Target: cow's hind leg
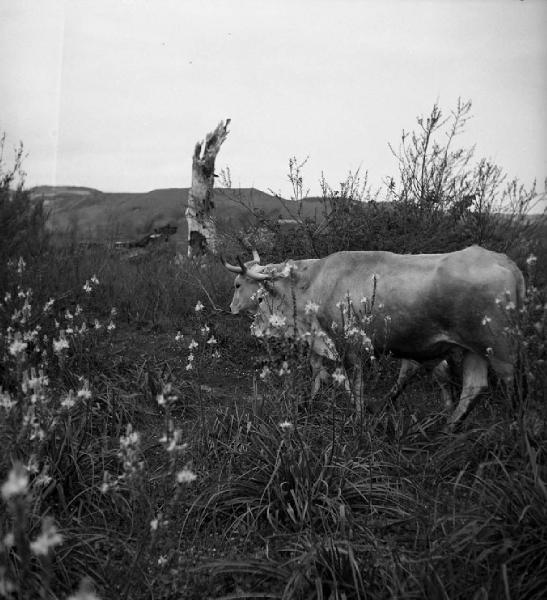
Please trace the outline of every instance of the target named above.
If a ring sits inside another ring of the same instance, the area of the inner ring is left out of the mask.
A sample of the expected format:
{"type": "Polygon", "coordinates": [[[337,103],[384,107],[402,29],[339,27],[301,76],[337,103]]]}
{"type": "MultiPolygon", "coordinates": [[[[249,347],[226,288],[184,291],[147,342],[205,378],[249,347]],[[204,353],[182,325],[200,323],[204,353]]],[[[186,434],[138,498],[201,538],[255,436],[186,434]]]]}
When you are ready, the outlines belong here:
{"type": "Polygon", "coordinates": [[[422,365],[418,362],[406,359],[402,359],[401,365],[396,383],[393,386],[388,393],[386,400],[394,404],[397,399],[408,384],[421,369],[422,365]]]}
{"type": "Polygon", "coordinates": [[[472,409],[481,393],[487,389],[488,385],[487,372],[488,374],[488,364],[486,359],[472,352],[467,351],[464,355],[463,360],[463,387],[458,405],[456,409],[449,419],[448,426],[449,430],[454,430],[466,417],[472,409]]]}
{"type": "Polygon", "coordinates": [[[328,373],[323,364],[322,356],[312,352],[310,355],[310,363],[312,371],[312,377],[311,400],[315,397],[320,390],[321,382],[328,379],[328,373]]]}
{"type": "Polygon", "coordinates": [[[450,366],[447,360],[443,359],[434,368],[432,372],[433,378],[440,387],[443,404],[446,410],[452,410],[453,406],[452,385],[452,375],[450,366]]]}
{"type": "Polygon", "coordinates": [[[363,374],[361,358],[357,352],[350,351],[346,351],[343,362],[348,379],[346,386],[355,404],[356,412],[358,416],[362,415],[364,409],[363,382],[363,374]]]}

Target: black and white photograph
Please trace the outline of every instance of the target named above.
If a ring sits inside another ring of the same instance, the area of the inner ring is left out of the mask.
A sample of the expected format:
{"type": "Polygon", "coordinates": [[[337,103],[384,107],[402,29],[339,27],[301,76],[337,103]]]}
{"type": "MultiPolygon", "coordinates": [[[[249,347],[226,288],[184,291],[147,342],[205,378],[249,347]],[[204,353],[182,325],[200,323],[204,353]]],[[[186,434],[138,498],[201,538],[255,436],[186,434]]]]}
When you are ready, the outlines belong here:
{"type": "Polygon", "coordinates": [[[544,600],[547,596],[547,0],[0,0],[0,600],[47,600],[544,600]]]}

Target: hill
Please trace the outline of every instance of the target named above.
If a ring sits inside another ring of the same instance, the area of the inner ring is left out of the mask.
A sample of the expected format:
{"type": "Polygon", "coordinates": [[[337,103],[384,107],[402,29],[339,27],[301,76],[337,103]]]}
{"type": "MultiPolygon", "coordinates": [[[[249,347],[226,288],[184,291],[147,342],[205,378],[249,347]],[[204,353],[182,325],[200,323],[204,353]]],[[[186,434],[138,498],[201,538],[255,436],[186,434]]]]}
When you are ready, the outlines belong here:
{"type": "MultiPolygon", "coordinates": [[[[143,193],[122,192],[110,193],[91,188],[72,186],[40,186],[29,189],[31,199],[42,200],[49,216],[48,221],[51,231],[60,234],[77,233],[86,239],[109,240],[128,239],[151,232],[156,228],[169,224],[178,226],[182,236],[186,237],[186,221],[184,215],[189,188],[178,188],[158,189],[143,193]]],[[[299,203],[279,198],[254,188],[214,188],[214,198],[217,218],[221,223],[239,225],[249,223],[254,219],[252,212],[259,211],[267,217],[285,219],[291,219],[299,210],[299,203]]],[[[302,215],[312,216],[321,211],[321,199],[309,198],[302,203],[302,215]]]]}

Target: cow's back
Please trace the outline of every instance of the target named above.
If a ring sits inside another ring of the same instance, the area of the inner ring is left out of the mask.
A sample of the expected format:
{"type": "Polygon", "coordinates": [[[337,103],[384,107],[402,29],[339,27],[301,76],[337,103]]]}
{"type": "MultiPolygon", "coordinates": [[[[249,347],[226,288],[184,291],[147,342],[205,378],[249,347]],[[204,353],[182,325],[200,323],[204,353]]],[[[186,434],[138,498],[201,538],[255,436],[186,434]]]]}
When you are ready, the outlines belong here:
{"type": "Polygon", "coordinates": [[[451,345],[458,345],[482,354],[490,347],[502,355],[508,351],[502,333],[507,324],[505,297],[511,298],[518,307],[523,294],[524,284],[522,274],[515,264],[504,255],[475,246],[460,251],[444,254],[400,255],[388,252],[339,252],[318,261],[306,261],[302,282],[303,299],[315,301],[320,306],[319,319],[327,331],[333,323],[341,320],[340,302],[346,303],[348,296],[357,312],[364,316],[365,308],[373,302],[372,311],[373,319],[369,332],[377,348],[389,350],[402,357],[421,359],[432,358],[447,351],[451,345]]]}

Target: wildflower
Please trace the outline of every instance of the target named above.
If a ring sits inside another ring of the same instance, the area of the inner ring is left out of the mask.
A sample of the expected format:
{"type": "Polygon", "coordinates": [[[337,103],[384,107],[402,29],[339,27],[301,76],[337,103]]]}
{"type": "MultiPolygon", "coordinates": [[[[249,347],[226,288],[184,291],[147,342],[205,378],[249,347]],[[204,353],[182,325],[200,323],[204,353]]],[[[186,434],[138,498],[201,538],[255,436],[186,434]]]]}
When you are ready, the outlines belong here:
{"type": "Polygon", "coordinates": [[[67,320],[72,320],[73,318],[73,316],[71,312],[67,309],[66,308],[65,314],[66,315],[64,315],[67,320]]]}
{"type": "Polygon", "coordinates": [[[94,321],[94,328],[97,330],[99,330],[102,326],[97,318],[95,318],[94,321]]]}
{"type": "Polygon", "coordinates": [[[202,336],[206,336],[209,332],[210,331],[210,327],[208,325],[204,325],[200,330],[202,336]]]}
{"type": "Polygon", "coordinates": [[[14,546],[15,544],[15,537],[13,532],[9,532],[4,536],[3,543],[6,548],[10,548],[14,546]]]}
{"type": "Polygon", "coordinates": [[[53,305],[55,301],[53,298],[50,298],[44,305],[43,310],[44,312],[48,312],[51,308],[53,305]]]}
{"type": "Polygon", "coordinates": [[[161,567],[163,567],[168,561],[167,557],[165,555],[161,555],[158,559],[158,565],[161,567]]]}
{"type": "Polygon", "coordinates": [[[150,527],[151,531],[156,531],[158,528],[159,524],[159,520],[158,518],[154,518],[150,523],[150,527]]]}
{"type": "Polygon", "coordinates": [[[489,357],[493,356],[493,348],[491,347],[487,347],[486,349],[486,353],[487,357],[489,357]]]}
{"type": "Polygon", "coordinates": [[[271,372],[268,366],[264,365],[266,366],[263,366],[262,370],[259,376],[262,380],[264,380],[269,376],[271,372]]]}
{"type": "Polygon", "coordinates": [[[78,390],[77,395],[78,398],[82,398],[86,400],[90,399],[92,396],[91,390],[89,388],[89,384],[85,381],[84,386],[82,389],[78,390]]]}
{"type": "Polygon", "coordinates": [[[77,304],[74,312],[75,316],[79,316],[83,311],[82,307],[78,304],[77,304]]]}
{"type": "Polygon", "coordinates": [[[68,348],[69,348],[69,344],[65,337],[64,338],[64,333],[65,332],[61,331],[60,338],[57,340],[53,339],[53,347],[55,354],[59,354],[64,350],[68,348]]]}
{"type": "Polygon", "coordinates": [[[535,265],[537,261],[537,257],[535,255],[531,254],[526,260],[526,265],[527,263],[528,267],[531,267],[535,265]]]}
{"type": "Polygon", "coordinates": [[[175,337],[175,341],[179,342],[182,341],[184,336],[183,335],[180,331],[178,331],[175,337]]]}
{"type": "Polygon", "coordinates": [[[319,305],[312,301],[310,301],[306,303],[305,308],[305,313],[308,314],[317,314],[317,313],[319,309],[319,305]]]}
{"type": "Polygon", "coordinates": [[[284,421],[278,424],[279,428],[284,432],[289,432],[293,430],[294,429],[294,425],[290,422],[288,421],[284,421]]]}
{"type": "Polygon", "coordinates": [[[10,345],[9,349],[9,353],[13,356],[17,356],[26,350],[27,346],[27,343],[22,341],[19,339],[15,339],[10,345]]]}
{"type": "Polygon", "coordinates": [[[94,285],[98,285],[99,283],[99,281],[97,277],[95,276],[97,275],[93,275],[91,279],[91,283],[96,284],[94,285]]]}
{"type": "Polygon", "coordinates": [[[487,316],[484,316],[481,322],[482,325],[484,326],[491,322],[491,318],[487,316]]]}
{"type": "Polygon", "coordinates": [[[82,289],[87,293],[91,293],[92,289],[91,285],[90,285],[89,281],[86,280],[86,281],[82,289]]]}
{"type": "Polygon", "coordinates": [[[286,318],[284,316],[274,313],[269,318],[269,322],[271,326],[276,327],[281,327],[285,326],[286,322],[286,318]]]}
{"type": "Polygon", "coordinates": [[[191,471],[191,470],[186,467],[185,468],[178,472],[177,475],[177,482],[180,483],[190,483],[197,479],[197,475],[191,471]]]}
{"type": "Polygon", "coordinates": [[[76,398],[75,398],[73,390],[69,390],[68,394],[61,402],[61,406],[68,409],[72,408],[76,403],[76,398]]]}
{"type": "Polygon", "coordinates": [[[279,371],[279,376],[284,376],[282,375],[290,374],[290,371],[289,366],[287,361],[283,361],[281,368],[279,371]]]}
{"type": "Polygon", "coordinates": [[[193,350],[196,348],[198,348],[199,344],[193,339],[192,339],[188,347],[188,349],[192,351],[193,350]]]}
{"type": "Polygon", "coordinates": [[[344,383],[346,381],[346,377],[341,368],[337,367],[339,368],[336,368],[332,375],[333,380],[338,384],[340,385],[344,383]]]}
{"type": "Polygon", "coordinates": [[[99,596],[95,592],[94,584],[92,579],[88,577],[84,577],[81,581],[78,589],[75,594],[73,594],[66,599],[68,600],[101,600],[99,596]]]}
{"type": "Polygon", "coordinates": [[[42,523],[42,532],[34,541],[30,543],[30,549],[34,554],[43,556],[47,555],[52,548],[62,543],[63,541],[63,536],[58,531],[51,517],[45,517],[42,523]]]}
{"type": "Polygon", "coordinates": [[[163,393],[157,395],[156,400],[159,406],[164,406],[166,403],[165,397],[164,397],[163,393]]]}
{"type": "Polygon", "coordinates": [[[23,275],[22,274],[26,266],[26,264],[25,260],[21,257],[20,256],[17,265],[17,271],[19,275],[23,275]]]}
{"type": "Polygon", "coordinates": [[[206,343],[210,345],[214,345],[217,344],[217,340],[213,337],[215,336],[210,336],[212,337],[208,339],[206,343]]]}
{"type": "Polygon", "coordinates": [[[16,405],[16,401],[12,400],[10,394],[7,392],[5,392],[0,389],[0,408],[5,408],[8,412],[12,407],[16,405]]]}
{"type": "Polygon", "coordinates": [[[34,487],[45,487],[52,481],[52,477],[47,473],[48,467],[46,466],[40,474],[34,479],[33,484],[34,487]]]}
{"type": "Polygon", "coordinates": [[[218,349],[214,351],[212,355],[213,358],[218,359],[221,357],[221,354],[219,350],[218,349]]]}
{"type": "Polygon", "coordinates": [[[200,313],[205,308],[201,301],[198,300],[194,309],[196,313],[200,313]]]}
{"type": "MultiPolygon", "coordinates": [[[[187,449],[188,445],[187,443],[181,443],[182,435],[182,429],[175,429],[172,434],[172,438],[166,448],[166,451],[170,453],[177,451],[181,452],[187,449]]],[[[165,442],[167,439],[165,436],[165,442]]]]}
{"type": "Polygon", "coordinates": [[[4,297],[4,303],[6,303],[6,304],[10,301],[12,297],[10,292],[6,292],[5,296],[4,297]]]}
{"type": "Polygon", "coordinates": [[[108,327],[106,327],[108,331],[111,331],[116,328],[116,326],[112,320],[111,320],[107,326],[108,327]]]}
{"type": "Polygon", "coordinates": [[[20,463],[16,463],[11,470],[6,481],[2,484],[1,491],[2,496],[6,501],[15,496],[21,495],[27,493],[28,483],[28,475],[26,470],[20,463]]]}

